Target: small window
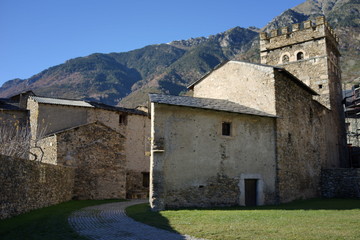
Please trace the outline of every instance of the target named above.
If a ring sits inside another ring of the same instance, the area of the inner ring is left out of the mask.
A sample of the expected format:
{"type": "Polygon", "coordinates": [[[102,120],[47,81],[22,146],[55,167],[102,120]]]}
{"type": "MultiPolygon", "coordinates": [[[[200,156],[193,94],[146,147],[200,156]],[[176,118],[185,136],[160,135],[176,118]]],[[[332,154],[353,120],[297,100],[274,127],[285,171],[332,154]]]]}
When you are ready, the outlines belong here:
{"type": "Polygon", "coordinates": [[[301,60],[304,59],[304,53],[302,52],[298,52],[297,55],[297,60],[301,60]]]}
{"type": "Polygon", "coordinates": [[[284,55],[282,58],[282,62],[285,63],[289,62],[289,56],[288,55],[284,55]]]}
{"type": "Polygon", "coordinates": [[[223,122],[222,125],[222,135],[225,136],[230,136],[231,134],[231,123],[229,122],[223,122]]]}
{"type": "Polygon", "coordinates": [[[119,117],[119,124],[122,125],[127,125],[127,115],[125,114],[120,114],[119,117]]]}
{"type": "Polygon", "coordinates": [[[143,182],[143,187],[149,187],[150,177],[149,172],[142,172],[143,182]]]}
{"type": "Polygon", "coordinates": [[[319,89],[322,89],[323,87],[322,83],[321,85],[320,83],[318,86],[319,89]]]}

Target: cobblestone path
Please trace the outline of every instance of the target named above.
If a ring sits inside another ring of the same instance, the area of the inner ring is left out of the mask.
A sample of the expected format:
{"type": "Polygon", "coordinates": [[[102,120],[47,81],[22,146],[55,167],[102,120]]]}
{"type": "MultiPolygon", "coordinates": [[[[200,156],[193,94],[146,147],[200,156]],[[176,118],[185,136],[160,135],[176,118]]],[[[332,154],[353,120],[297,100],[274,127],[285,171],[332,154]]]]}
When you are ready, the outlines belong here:
{"type": "Polygon", "coordinates": [[[81,209],[71,214],[68,220],[72,227],[78,234],[94,240],[206,240],[204,239],[199,239],[174,233],[164,230],[155,228],[138,222],[128,217],[125,213],[125,208],[129,206],[147,202],[144,200],[132,200],[134,201],[112,203],[94,206],[81,209]]]}

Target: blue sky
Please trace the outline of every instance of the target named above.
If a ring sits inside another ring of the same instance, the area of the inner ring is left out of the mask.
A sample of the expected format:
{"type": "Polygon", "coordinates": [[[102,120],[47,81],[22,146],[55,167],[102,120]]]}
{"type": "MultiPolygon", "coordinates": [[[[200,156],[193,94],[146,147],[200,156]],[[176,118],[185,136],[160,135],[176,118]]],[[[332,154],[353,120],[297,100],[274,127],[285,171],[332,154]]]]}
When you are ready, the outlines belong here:
{"type": "Polygon", "coordinates": [[[7,80],[18,78],[26,79],[52,66],[60,64],[71,58],[89,55],[93,53],[125,52],[152,44],[166,43],[175,40],[187,39],[194,37],[207,36],[221,32],[237,26],[244,27],[255,26],[260,28],[282,12],[301,3],[306,0],[220,0],[182,0],[178,1],[150,0],[12,0],[0,0],[0,86],[7,80]]]}

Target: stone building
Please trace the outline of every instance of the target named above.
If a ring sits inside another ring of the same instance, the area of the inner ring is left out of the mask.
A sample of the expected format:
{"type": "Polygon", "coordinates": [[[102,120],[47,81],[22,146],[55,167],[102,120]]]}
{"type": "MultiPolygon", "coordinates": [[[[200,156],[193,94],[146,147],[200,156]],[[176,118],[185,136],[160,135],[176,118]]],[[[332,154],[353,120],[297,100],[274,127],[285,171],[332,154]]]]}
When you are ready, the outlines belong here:
{"type": "Polygon", "coordinates": [[[256,64],[237,61],[225,62],[199,80],[189,86],[193,97],[182,97],[151,94],[151,167],[150,204],[155,211],[170,207],[196,206],[255,205],[271,204],[315,197],[320,195],[320,177],[322,168],[331,168],[346,164],[344,155],[346,144],[343,113],[341,106],[341,98],[340,71],[338,65],[337,39],[323,17],[319,17],[314,25],[311,21],[293,25],[291,30],[285,28],[273,31],[270,37],[264,32],[260,36],[261,64],[256,64]]]}
{"type": "Polygon", "coordinates": [[[0,124],[3,126],[7,125],[16,126],[26,126],[28,122],[28,116],[29,112],[26,108],[26,99],[30,96],[35,94],[31,91],[26,92],[16,95],[9,98],[0,98],[0,124]]]}
{"type": "Polygon", "coordinates": [[[149,142],[150,122],[146,112],[134,109],[115,107],[99,103],[79,100],[49,98],[36,96],[29,92],[6,99],[7,108],[10,108],[9,102],[14,102],[11,108],[7,109],[6,114],[0,114],[0,118],[5,121],[5,117],[9,115],[8,119],[19,121],[23,120],[29,126],[31,137],[30,159],[36,160],[51,164],[72,167],[76,167],[74,197],[81,199],[134,198],[147,198],[149,189],[149,157],[146,153],[149,149],[149,142]]]}
{"type": "Polygon", "coordinates": [[[24,95],[30,94],[33,92],[27,92],[11,97],[13,98],[0,98],[0,154],[8,156],[14,156],[18,157],[27,158],[30,146],[29,141],[30,133],[29,135],[28,127],[29,111],[23,107],[24,99],[24,95]]]}
{"type": "Polygon", "coordinates": [[[0,99],[0,124],[3,126],[7,125],[16,126],[25,126],[27,122],[28,118],[28,111],[19,107],[17,102],[14,102],[7,99],[0,99]]]}
{"type": "Polygon", "coordinates": [[[124,148],[124,144],[127,138],[118,132],[99,122],[94,122],[53,133],[47,137],[43,137],[38,144],[43,153],[43,157],[42,162],[74,168],[75,172],[73,196],[74,199],[126,199],[126,158],[124,148]]]}
{"type": "MultiPolygon", "coordinates": [[[[33,136],[41,135],[42,136],[48,136],[58,132],[96,122],[101,123],[117,132],[125,137],[122,151],[126,158],[125,164],[126,174],[126,194],[128,198],[146,197],[148,194],[148,186],[147,184],[149,176],[149,157],[145,154],[148,143],[148,135],[150,127],[150,122],[145,112],[139,110],[114,107],[99,103],[76,100],[57,99],[32,96],[28,98],[27,107],[30,112],[30,128],[33,136]]],[[[112,151],[119,151],[119,149],[115,149],[112,151]]]]}
{"type": "Polygon", "coordinates": [[[281,29],[272,31],[270,35],[263,33],[260,34],[260,49],[261,63],[280,67],[285,69],[295,76],[318,93],[318,95],[313,98],[329,109],[332,116],[328,116],[328,124],[323,126],[338,137],[337,142],[340,160],[342,167],[347,166],[346,157],[346,134],[344,122],[343,94],[341,84],[340,53],[338,47],[339,39],[323,17],[318,17],[315,23],[310,21],[306,21],[301,24],[294,24],[290,27],[285,27],[281,29]]]}
{"type": "Polygon", "coordinates": [[[347,142],[349,150],[350,166],[353,167],[360,167],[360,119],[359,121],[360,115],[360,90],[359,85],[354,85],[351,90],[344,91],[345,95],[344,103],[346,107],[345,112],[345,120],[347,135],[347,142]]]}

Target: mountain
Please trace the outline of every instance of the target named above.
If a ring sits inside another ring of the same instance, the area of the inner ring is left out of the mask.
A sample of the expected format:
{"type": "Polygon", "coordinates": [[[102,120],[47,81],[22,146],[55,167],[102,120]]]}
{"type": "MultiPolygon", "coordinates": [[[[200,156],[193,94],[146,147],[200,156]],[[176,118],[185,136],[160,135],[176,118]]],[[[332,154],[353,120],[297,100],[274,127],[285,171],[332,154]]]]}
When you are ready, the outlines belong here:
{"type": "Polygon", "coordinates": [[[360,47],[360,0],[308,0],[303,3],[288,10],[276,17],[262,29],[236,27],[221,33],[207,37],[203,37],[174,41],[167,44],[150,45],[143,48],[123,53],[115,53],[105,54],[97,53],[86,57],[82,57],[69,60],[62,64],[49,68],[26,80],[16,79],[4,83],[0,90],[0,97],[6,97],[31,88],[36,94],[51,97],[73,98],[99,101],[112,105],[118,105],[132,107],[143,104],[146,100],[149,92],[176,94],[183,94],[186,90],[186,86],[199,78],[221,62],[231,59],[259,62],[259,45],[258,32],[267,31],[310,19],[325,14],[330,24],[335,30],[341,41],[343,76],[344,82],[360,82],[360,57],[359,53],[360,47]]]}
{"type": "Polygon", "coordinates": [[[225,32],[211,36],[173,42],[166,44],[151,45],[131,52],[103,54],[97,53],[86,57],[82,57],[69,60],[62,64],[49,68],[30,78],[23,80],[17,79],[6,82],[0,89],[0,96],[4,97],[12,95],[25,90],[32,89],[36,94],[49,97],[76,98],[99,101],[112,105],[118,104],[122,99],[122,105],[129,107],[134,107],[145,102],[148,92],[158,92],[174,94],[178,94],[186,90],[186,86],[197,79],[223,61],[237,56],[248,51],[254,38],[258,36],[255,28],[247,29],[236,27],[225,32]]]}
{"type": "Polygon", "coordinates": [[[350,0],[312,0],[310,1],[306,1],[303,3],[293,8],[293,10],[299,13],[306,15],[317,15],[319,14],[324,15],[328,15],[335,8],[342,5],[350,0]]]}

